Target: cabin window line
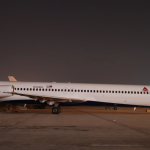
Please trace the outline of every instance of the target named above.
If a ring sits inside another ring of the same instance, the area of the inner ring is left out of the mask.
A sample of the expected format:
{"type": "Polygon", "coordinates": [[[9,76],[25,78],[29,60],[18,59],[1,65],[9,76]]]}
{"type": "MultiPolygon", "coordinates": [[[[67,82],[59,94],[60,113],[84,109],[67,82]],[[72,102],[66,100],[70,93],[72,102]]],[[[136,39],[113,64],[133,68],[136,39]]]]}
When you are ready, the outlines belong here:
{"type": "Polygon", "coordinates": [[[33,91],[31,90],[36,91],[53,91],[58,92],[56,91],[61,92],[59,91],[64,92],[62,91],[68,92],[66,91],[71,92],[89,92],[93,93],[91,92],[96,93],[118,93],[121,94],[119,93],[125,94],[123,93],[128,94],[150,94],[150,92],[144,92],[140,91],[142,92],[138,91],[118,91],[104,90],[81,90],[77,89],[79,90],[75,89],[42,89],[44,88],[40,89],[42,88],[37,89],[39,88],[33,89],[35,88],[31,89],[33,88],[14,88],[14,90],[19,90],[17,91],[21,90],[28,91],[33,91]]]}

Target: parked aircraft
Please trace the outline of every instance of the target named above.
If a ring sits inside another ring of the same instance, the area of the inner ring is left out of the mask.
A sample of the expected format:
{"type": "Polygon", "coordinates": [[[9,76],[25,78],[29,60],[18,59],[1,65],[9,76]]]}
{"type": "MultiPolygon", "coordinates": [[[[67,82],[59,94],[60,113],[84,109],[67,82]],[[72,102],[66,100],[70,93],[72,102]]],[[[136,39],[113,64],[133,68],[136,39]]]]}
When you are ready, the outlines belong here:
{"type": "MultiPolygon", "coordinates": [[[[9,77],[9,81],[0,81],[0,101],[29,100],[38,100],[42,103],[46,102],[49,105],[53,105],[52,113],[54,114],[58,114],[60,113],[60,109],[59,104],[62,103],[79,103],[89,101],[98,102],[109,103],[118,104],[133,105],[146,106],[150,106],[150,91],[149,93],[150,86],[140,85],[129,85],[97,84],[73,83],[67,83],[45,82],[18,82],[14,77],[10,76],[9,77]]],[[[113,109],[117,109],[116,105],[113,109]]]]}

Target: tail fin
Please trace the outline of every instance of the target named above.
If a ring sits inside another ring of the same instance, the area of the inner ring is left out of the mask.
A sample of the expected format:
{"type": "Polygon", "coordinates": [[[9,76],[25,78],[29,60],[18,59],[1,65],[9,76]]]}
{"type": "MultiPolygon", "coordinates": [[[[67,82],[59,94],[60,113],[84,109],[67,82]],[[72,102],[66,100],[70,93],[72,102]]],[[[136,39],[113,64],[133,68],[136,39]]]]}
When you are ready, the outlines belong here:
{"type": "Polygon", "coordinates": [[[9,81],[18,81],[12,76],[8,76],[9,81]]]}

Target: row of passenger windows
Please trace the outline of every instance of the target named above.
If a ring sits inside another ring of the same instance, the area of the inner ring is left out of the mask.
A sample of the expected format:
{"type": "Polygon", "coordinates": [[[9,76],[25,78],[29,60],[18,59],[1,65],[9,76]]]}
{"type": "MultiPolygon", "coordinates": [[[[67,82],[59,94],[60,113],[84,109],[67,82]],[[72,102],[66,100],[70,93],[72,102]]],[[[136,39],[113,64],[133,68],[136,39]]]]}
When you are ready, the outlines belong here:
{"type": "Polygon", "coordinates": [[[22,91],[22,90],[25,91],[50,91],[54,92],[52,91],[58,92],[56,91],[61,92],[86,92],[90,93],[88,92],[93,93],[121,93],[124,94],[122,93],[129,94],[149,94],[149,92],[145,92],[133,91],[118,91],[104,90],[81,90],[77,89],[79,90],[73,89],[40,89],[36,88],[38,89],[32,88],[34,89],[30,88],[15,88],[15,90],[22,91]]]}

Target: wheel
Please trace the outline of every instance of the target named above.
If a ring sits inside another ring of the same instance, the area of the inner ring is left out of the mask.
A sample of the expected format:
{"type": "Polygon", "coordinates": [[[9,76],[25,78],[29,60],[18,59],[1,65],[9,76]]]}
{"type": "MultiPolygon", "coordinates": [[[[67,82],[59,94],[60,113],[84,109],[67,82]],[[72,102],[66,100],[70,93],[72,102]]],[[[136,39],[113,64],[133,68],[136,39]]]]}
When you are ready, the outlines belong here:
{"type": "Polygon", "coordinates": [[[117,110],[117,107],[115,105],[114,110],[117,110]]]}
{"type": "Polygon", "coordinates": [[[52,109],[52,113],[55,114],[59,114],[59,108],[57,107],[55,107],[52,109]]]}

